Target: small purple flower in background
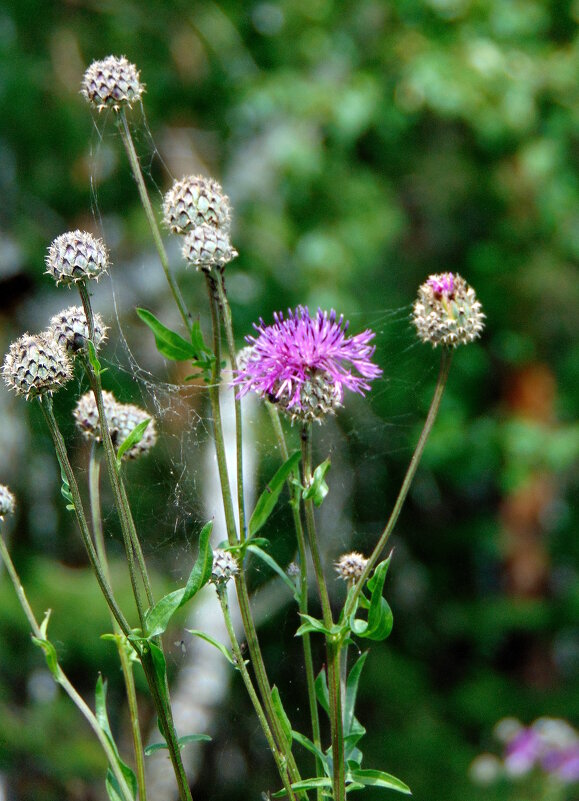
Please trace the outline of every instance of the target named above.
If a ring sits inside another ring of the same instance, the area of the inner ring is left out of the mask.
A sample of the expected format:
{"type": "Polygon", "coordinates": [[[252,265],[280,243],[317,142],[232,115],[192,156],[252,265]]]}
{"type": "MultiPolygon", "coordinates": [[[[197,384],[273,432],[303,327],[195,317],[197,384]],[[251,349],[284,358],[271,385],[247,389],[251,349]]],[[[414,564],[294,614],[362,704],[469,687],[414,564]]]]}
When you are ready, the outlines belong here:
{"type": "Polygon", "coordinates": [[[382,370],[370,361],[375,349],[370,343],[375,335],[370,329],[349,338],[346,334],[349,325],[341,315],[337,320],[335,311],[325,312],[319,309],[315,317],[311,317],[307,308],[300,306],[295,311],[289,310],[286,319],[281,312],[274,314],[274,324],[267,327],[262,319],[254,326],[259,336],[246,338],[252,349],[249,357],[234,379],[233,384],[239,386],[239,398],[251,390],[277,404],[294,420],[321,422],[327,414],[333,414],[342,403],[345,388],[360,394],[371,388],[368,382],[382,375],[382,370]]]}
{"type": "Polygon", "coordinates": [[[532,728],[523,728],[507,743],[504,764],[507,774],[514,777],[525,775],[531,771],[537,762],[543,751],[543,745],[539,733],[532,728]]]}

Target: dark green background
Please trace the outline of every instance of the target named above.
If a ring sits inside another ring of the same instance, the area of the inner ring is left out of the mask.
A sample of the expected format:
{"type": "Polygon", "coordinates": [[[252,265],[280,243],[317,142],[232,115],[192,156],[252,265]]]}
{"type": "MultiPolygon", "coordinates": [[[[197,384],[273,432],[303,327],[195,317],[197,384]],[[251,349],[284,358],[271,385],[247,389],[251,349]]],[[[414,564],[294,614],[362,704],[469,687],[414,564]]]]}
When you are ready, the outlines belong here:
{"type": "MultiPolygon", "coordinates": [[[[369,551],[383,525],[411,454],[436,380],[438,354],[416,343],[409,319],[416,288],[431,272],[460,272],[476,290],[488,319],[482,341],[457,352],[442,410],[395,537],[396,552],[386,588],[396,620],[392,639],[372,648],[361,692],[360,718],[369,731],[366,763],[407,780],[419,801],[531,798],[507,787],[478,789],[468,778],[469,764],[481,750],[496,749],[491,730],[500,717],[564,716],[579,722],[579,671],[577,489],[579,352],[577,260],[579,256],[579,5],[561,0],[398,0],[234,2],[34,2],[23,0],[0,7],[0,334],[3,350],[25,330],[42,330],[52,312],[77,299],[42,276],[45,249],[53,238],[69,228],[89,228],[108,240],[114,264],[112,277],[122,330],[159,381],[178,377],[146,350],[132,308],[142,301],[170,321],[170,307],[112,116],[93,114],[78,93],[83,71],[93,59],[122,53],[138,65],[147,88],[143,109],[132,113],[136,139],[157,207],[172,178],[192,169],[221,179],[235,206],[233,240],[241,256],[227,271],[240,346],[254,319],[298,303],[335,308],[350,318],[353,332],[372,326],[384,375],[366,401],[353,397],[336,421],[319,431],[319,458],[333,453],[330,489],[344,504],[345,529],[325,529],[324,540],[329,559],[351,546],[369,551]]],[[[2,391],[1,479],[19,495],[19,513],[9,539],[37,612],[54,607],[53,636],[66,669],[88,698],[102,669],[119,699],[118,672],[111,647],[97,638],[109,625],[59,493],[57,468],[36,411],[2,391]]],[[[41,702],[31,689],[31,676],[42,677],[42,657],[29,642],[22,614],[3,575],[0,590],[0,763],[14,799],[93,798],[102,793],[103,759],[66,697],[41,702]]],[[[151,464],[133,467],[141,529],[162,588],[176,586],[175,561],[193,559],[195,536],[204,520],[197,492],[196,438],[207,440],[207,426],[162,415],[167,441],[151,464]],[[191,482],[186,494],[172,495],[171,466],[189,464],[191,482]]],[[[254,742],[254,724],[244,698],[235,696],[210,747],[196,798],[241,800],[276,786],[269,759],[254,742]],[[218,765],[237,734],[242,761],[236,785],[220,785],[218,765]]],[[[304,705],[293,609],[285,607],[262,625],[266,650],[290,711],[304,705]]],[[[108,386],[126,399],[152,401],[146,387],[134,383],[117,323],[111,320],[108,386]]],[[[171,254],[184,293],[206,327],[205,300],[200,276],[183,271],[174,241],[171,254]]],[[[281,560],[293,557],[289,521],[280,511],[267,531],[281,560]]],[[[265,417],[253,426],[265,480],[277,466],[265,417]]],[[[64,421],[76,397],[78,384],[57,402],[64,421]]],[[[68,422],[64,423],[80,463],[82,454],[68,422]]],[[[157,387],[154,394],[174,407],[174,398],[157,387]]],[[[207,411],[195,394],[202,421],[207,411]]]]}

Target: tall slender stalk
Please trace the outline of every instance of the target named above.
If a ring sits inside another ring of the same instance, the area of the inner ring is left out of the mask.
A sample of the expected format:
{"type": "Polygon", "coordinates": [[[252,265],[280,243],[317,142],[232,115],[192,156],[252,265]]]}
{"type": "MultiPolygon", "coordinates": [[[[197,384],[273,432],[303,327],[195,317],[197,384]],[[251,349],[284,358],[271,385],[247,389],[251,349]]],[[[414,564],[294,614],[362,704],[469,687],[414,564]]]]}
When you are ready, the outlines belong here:
{"type": "MultiPolygon", "coordinates": [[[[137,776],[139,801],[147,801],[144,753],[139,722],[138,707],[132,664],[128,652],[126,640],[113,617],[113,626],[116,636],[116,641],[127,697],[137,776]]],[[[94,440],[91,447],[89,463],[89,494],[92,524],[96,550],[108,582],[111,584],[111,580],[103,532],[100,496],[100,463],[97,453],[97,444],[94,440]]]]}
{"type": "MultiPolygon", "coordinates": [[[[119,785],[124,801],[134,801],[131,790],[122,771],[119,766],[116,756],[107,736],[101,727],[95,715],[74,687],[58,663],[57,662],[53,672],[55,680],[62,687],[85,718],[95,734],[106,756],[110,767],[119,785]]],[[[4,563],[11,579],[21,606],[26,616],[34,637],[38,640],[44,641],[45,637],[35,617],[5,543],[2,535],[0,533],[0,556],[4,563]]]]}
{"type": "Polygon", "coordinates": [[[440,368],[436,386],[427,416],[416,447],[410,462],[390,517],[356,585],[355,591],[351,594],[344,610],[345,619],[354,611],[360,593],[382,553],[392,533],[406,498],[420,461],[429,435],[431,431],[438,413],[448,377],[452,359],[452,352],[450,348],[443,347],[442,351],[440,368]]]}
{"type": "MultiPolygon", "coordinates": [[[[345,783],[344,742],[340,677],[340,655],[341,643],[334,641],[330,635],[326,636],[327,671],[333,771],[333,801],[345,801],[346,796],[345,783]]],[[[308,498],[304,503],[306,527],[322,609],[322,616],[325,628],[332,629],[333,621],[328,591],[323,571],[316,530],[313,500],[308,498]]],[[[305,424],[301,431],[303,483],[306,487],[312,482],[312,457],[311,424],[305,424]]]]}

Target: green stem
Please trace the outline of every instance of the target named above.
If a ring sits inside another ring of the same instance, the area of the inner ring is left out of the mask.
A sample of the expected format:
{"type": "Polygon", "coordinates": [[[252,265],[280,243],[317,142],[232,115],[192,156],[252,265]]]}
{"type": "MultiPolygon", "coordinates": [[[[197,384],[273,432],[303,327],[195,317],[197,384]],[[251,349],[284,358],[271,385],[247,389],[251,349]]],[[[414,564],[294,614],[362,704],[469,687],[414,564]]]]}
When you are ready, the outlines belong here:
{"type": "Polygon", "coordinates": [[[128,123],[124,109],[121,109],[118,113],[119,130],[130,164],[133,175],[136,182],[139,194],[151,231],[164,273],[174,299],[187,330],[191,333],[192,325],[192,318],[187,308],[178,285],[170,270],[168,259],[155,214],[153,210],[128,123]]]}
{"type": "MultiPolygon", "coordinates": [[[[236,388],[233,388],[234,398],[236,433],[237,477],[237,485],[239,520],[239,535],[242,542],[246,539],[243,459],[243,437],[242,424],[241,403],[237,395],[236,388]]],[[[232,370],[237,371],[237,360],[231,311],[226,293],[224,272],[220,271],[217,281],[217,289],[219,301],[219,308],[225,330],[232,370]]]]}
{"type": "MultiPolygon", "coordinates": [[[[290,502],[296,535],[297,542],[300,574],[299,599],[298,604],[300,615],[308,614],[308,586],[306,540],[300,513],[301,492],[296,483],[297,476],[292,473],[288,479],[288,486],[290,494],[290,502]]],[[[312,728],[312,739],[317,748],[321,751],[321,738],[319,717],[315,687],[315,674],[314,670],[310,634],[306,633],[302,636],[309,708],[312,728]]],[[[289,454],[283,429],[277,408],[271,402],[266,405],[279,446],[283,462],[288,460],[289,454]]],[[[324,775],[322,761],[316,756],[316,774],[319,778],[324,775]]],[[[322,799],[322,791],[318,789],[318,801],[322,799]]]]}
{"type": "MultiPolygon", "coordinates": [[[[330,635],[326,635],[327,671],[329,698],[329,706],[333,764],[333,801],[345,801],[346,795],[345,784],[344,741],[342,711],[342,698],[340,682],[340,663],[341,641],[334,640],[330,635]]],[[[308,498],[304,503],[306,526],[322,609],[322,615],[325,627],[331,630],[333,626],[333,620],[328,592],[323,571],[316,530],[313,500],[308,498]]],[[[312,480],[312,457],[311,424],[304,424],[301,435],[302,445],[303,484],[307,488],[312,480]]]]}
{"type": "Polygon", "coordinates": [[[427,416],[415,450],[410,462],[391,515],[368,561],[344,610],[344,618],[347,619],[355,610],[359,596],[373,569],[380,557],[392,533],[406,498],[420,461],[429,435],[431,431],[438,413],[449,373],[452,357],[452,349],[443,348],[439,373],[435,390],[427,416]]]}
{"type": "Polygon", "coordinates": [[[222,610],[226,627],[230,640],[237,668],[240,672],[245,686],[272,753],[285,790],[289,798],[294,798],[295,795],[291,788],[291,780],[289,776],[286,759],[277,746],[262,705],[255,690],[244,660],[235,632],[230,613],[226,585],[222,583],[215,585],[218,597],[222,610]]]}
{"type": "MultiPolygon", "coordinates": [[[[58,663],[53,677],[63,688],[85,718],[95,734],[105,754],[111,770],[116,778],[125,801],[134,801],[132,793],[120,768],[114,751],[107,737],[100,726],[95,715],[78,693],[58,663]]],[[[46,638],[37,622],[34,614],[26,596],[18,575],[2,536],[0,534],[0,556],[3,560],[16,592],[19,601],[28,621],[34,636],[37,640],[45,641],[46,638]]]]}
{"type": "MultiPolygon", "coordinates": [[[[144,753],[139,722],[138,706],[132,664],[127,648],[127,642],[113,617],[113,626],[116,636],[116,641],[127,697],[138,783],[139,801],[147,801],[145,765],[144,753]]],[[[100,462],[97,455],[97,442],[93,441],[91,449],[89,464],[89,493],[92,523],[96,549],[107,580],[111,583],[110,572],[106,552],[102,522],[100,495],[100,462]]]]}
{"type": "Polygon", "coordinates": [[[52,399],[49,395],[39,396],[39,405],[46,421],[54,444],[57,457],[70,489],[75,513],[85,548],[92,568],[95,574],[97,581],[112,614],[122,631],[126,636],[130,634],[130,626],[115,599],[111,588],[104,573],[93,544],[77,482],[68,457],[65,443],[53,411],[52,399]]]}
{"type": "MultiPolygon", "coordinates": [[[[239,541],[227,465],[221,411],[219,390],[221,379],[221,349],[219,320],[215,281],[211,275],[205,272],[212,321],[214,361],[212,371],[212,378],[209,387],[209,394],[212,412],[216,455],[222,495],[228,541],[230,545],[237,545],[239,541]]],[[[240,612],[250,656],[262,702],[266,711],[268,721],[278,746],[287,760],[292,782],[299,781],[300,777],[291,749],[286,743],[272,703],[272,693],[252,616],[247,585],[242,571],[235,579],[240,612]]]]}

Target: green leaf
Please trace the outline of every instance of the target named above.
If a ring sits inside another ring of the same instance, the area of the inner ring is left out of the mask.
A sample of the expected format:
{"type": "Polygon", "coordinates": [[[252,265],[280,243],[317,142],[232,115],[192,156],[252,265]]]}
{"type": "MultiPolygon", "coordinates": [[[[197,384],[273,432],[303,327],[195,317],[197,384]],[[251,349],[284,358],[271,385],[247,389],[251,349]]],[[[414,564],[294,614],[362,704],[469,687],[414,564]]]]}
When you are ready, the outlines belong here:
{"type": "Polygon", "coordinates": [[[331,465],[330,457],[328,458],[315,469],[310,485],[303,490],[302,498],[305,500],[313,499],[315,506],[319,507],[325,498],[329,490],[327,483],[325,481],[325,476],[331,465]]]}
{"type": "Polygon", "coordinates": [[[146,429],[152,420],[149,418],[137,424],[123,441],[117,451],[117,469],[120,469],[122,457],[125,453],[142,440],[146,429]]]}
{"type": "Polygon", "coordinates": [[[161,649],[154,643],[149,642],[154,669],[158,679],[160,687],[165,687],[166,679],[166,663],[164,655],[161,649]]]}
{"type": "Polygon", "coordinates": [[[211,576],[212,558],[212,552],[210,546],[210,537],[214,521],[209,521],[203,528],[200,534],[198,556],[188,580],[186,587],[175,590],[162,598],[146,612],[145,617],[148,638],[159,636],[165,632],[170,621],[175,612],[197,594],[201,588],[205,585],[211,576]]]}
{"type": "Polygon", "coordinates": [[[327,757],[309,738],[296,731],[292,731],[292,736],[294,740],[304,748],[311,752],[316,757],[317,757],[324,766],[327,772],[329,767],[327,757]]]}
{"type": "MultiPolygon", "coordinates": [[[[323,788],[332,789],[332,781],[328,778],[312,778],[310,779],[303,780],[291,784],[291,788],[297,791],[313,789],[325,789],[323,788]]],[[[271,795],[272,798],[281,798],[287,795],[286,790],[284,789],[276,792],[271,795]]]]}
{"type": "Polygon", "coordinates": [[[366,787],[371,786],[395,790],[407,794],[411,794],[411,790],[405,783],[393,776],[382,771],[369,769],[359,769],[350,771],[347,778],[362,785],[366,787]]]}
{"type": "Polygon", "coordinates": [[[350,626],[353,633],[357,636],[375,641],[379,641],[387,638],[391,632],[393,624],[393,617],[390,607],[382,595],[384,583],[391,557],[390,556],[378,565],[367,585],[371,595],[367,621],[356,619],[352,615],[350,619],[350,626]]]}
{"type": "Polygon", "coordinates": [[[306,614],[300,614],[300,616],[304,622],[298,629],[296,632],[296,636],[300,636],[306,633],[313,633],[311,632],[322,633],[328,637],[332,634],[331,630],[326,627],[322,621],[306,614]]]}
{"type": "Polygon", "coordinates": [[[266,487],[258,500],[249,522],[249,536],[252,537],[261,529],[271,514],[275,507],[284,484],[292,472],[296,469],[300,459],[300,452],[296,450],[288,459],[277,471],[266,487]]]}
{"type": "Polygon", "coordinates": [[[280,725],[284,739],[285,750],[289,750],[292,742],[292,729],[291,724],[284,709],[278,689],[274,684],[271,693],[272,702],[274,711],[280,725]]]}
{"type": "Polygon", "coordinates": [[[209,635],[201,631],[193,629],[186,629],[189,633],[202,639],[217,648],[232,666],[236,667],[236,661],[227,647],[223,644],[219,642],[209,635]]]}
{"type": "Polygon", "coordinates": [[[68,511],[74,511],[75,509],[73,497],[70,488],[70,486],[63,467],[57,453],[57,458],[59,463],[61,474],[61,493],[63,497],[67,502],[66,509],[68,511]]]}
{"type": "Polygon", "coordinates": [[[369,652],[362,654],[353,666],[349,673],[346,684],[346,690],[343,716],[344,722],[344,733],[346,737],[351,731],[353,722],[355,719],[354,714],[360,676],[369,652]]]}
{"type": "Polygon", "coordinates": [[[249,542],[246,549],[251,552],[269,566],[284,582],[288,587],[295,598],[296,595],[296,588],[294,584],[286,573],[271,556],[264,551],[252,542],[249,542]]]}
{"type": "Polygon", "coordinates": [[[213,364],[215,360],[213,352],[205,343],[201,330],[200,323],[197,321],[193,323],[191,330],[191,342],[195,352],[195,360],[199,363],[213,364]]]}
{"type": "Polygon", "coordinates": [[[60,683],[61,677],[61,672],[56,651],[52,643],[45,639],[36,638],[33,635],[32,642],[43,650],[48,668],[53,676],[56,682],[60,683]]]}
{"type": "MultiPolygon", "coordinates": [[[[208,735],[204,734],[192,734],[190,735],[185,735],[179,738],[178,739],[178,744],[181,749],[189,743],[198,742],[204,742],[211,741],[212,738],[208,735]]],[[[149,745],[144,748],[144,752],[146,756],[150,755],[161,750],[168,750],[168,745],[164,742],[160,742],[158,743],[154,743],[149,745]]]]}
{"type": "Polygon", "coordinates": [[[183,361],[191,359],[197,359],[197,351],[194,345],[175,332],[165,326],[148,310],[141,308],[136,309],[139,318],[152,330],[154,336],[157,349],[162,355],[168,359],[176,361],[183,361]]]}
{"type": "Polygon", "coordinates": [[[88,360],[95,375],[97,377],[101,375],[106,371],[102,369],[101,363],[98,358],[96,349],[94,344],[91,340],[87,340],[88,360]]]}
{"type": "MultiPolygon", "coordinates": [[[[111,731],[106,708],[106,683],[99,675],[95,690],[95,716],[100,727],[109,742],[114,754],[116,763],[120,771],[123,775],[132,793],[134,798],[137,792],[137,782],[136,777],[132,769],[121,759],[111,731]]],[[[107,775],[107,791],[111,799],[118,797],[121,801],[125,801],[117,780],[109,766],[109,771],[107,775]]]]}
{"type": "Polygon", "coordinates": [[[315,683],[315,691],[318,702],[324,711],[329,715],[329,693],[327,681],[327,677],[325,669],[322,669],[316,678],[315,683]]]}

